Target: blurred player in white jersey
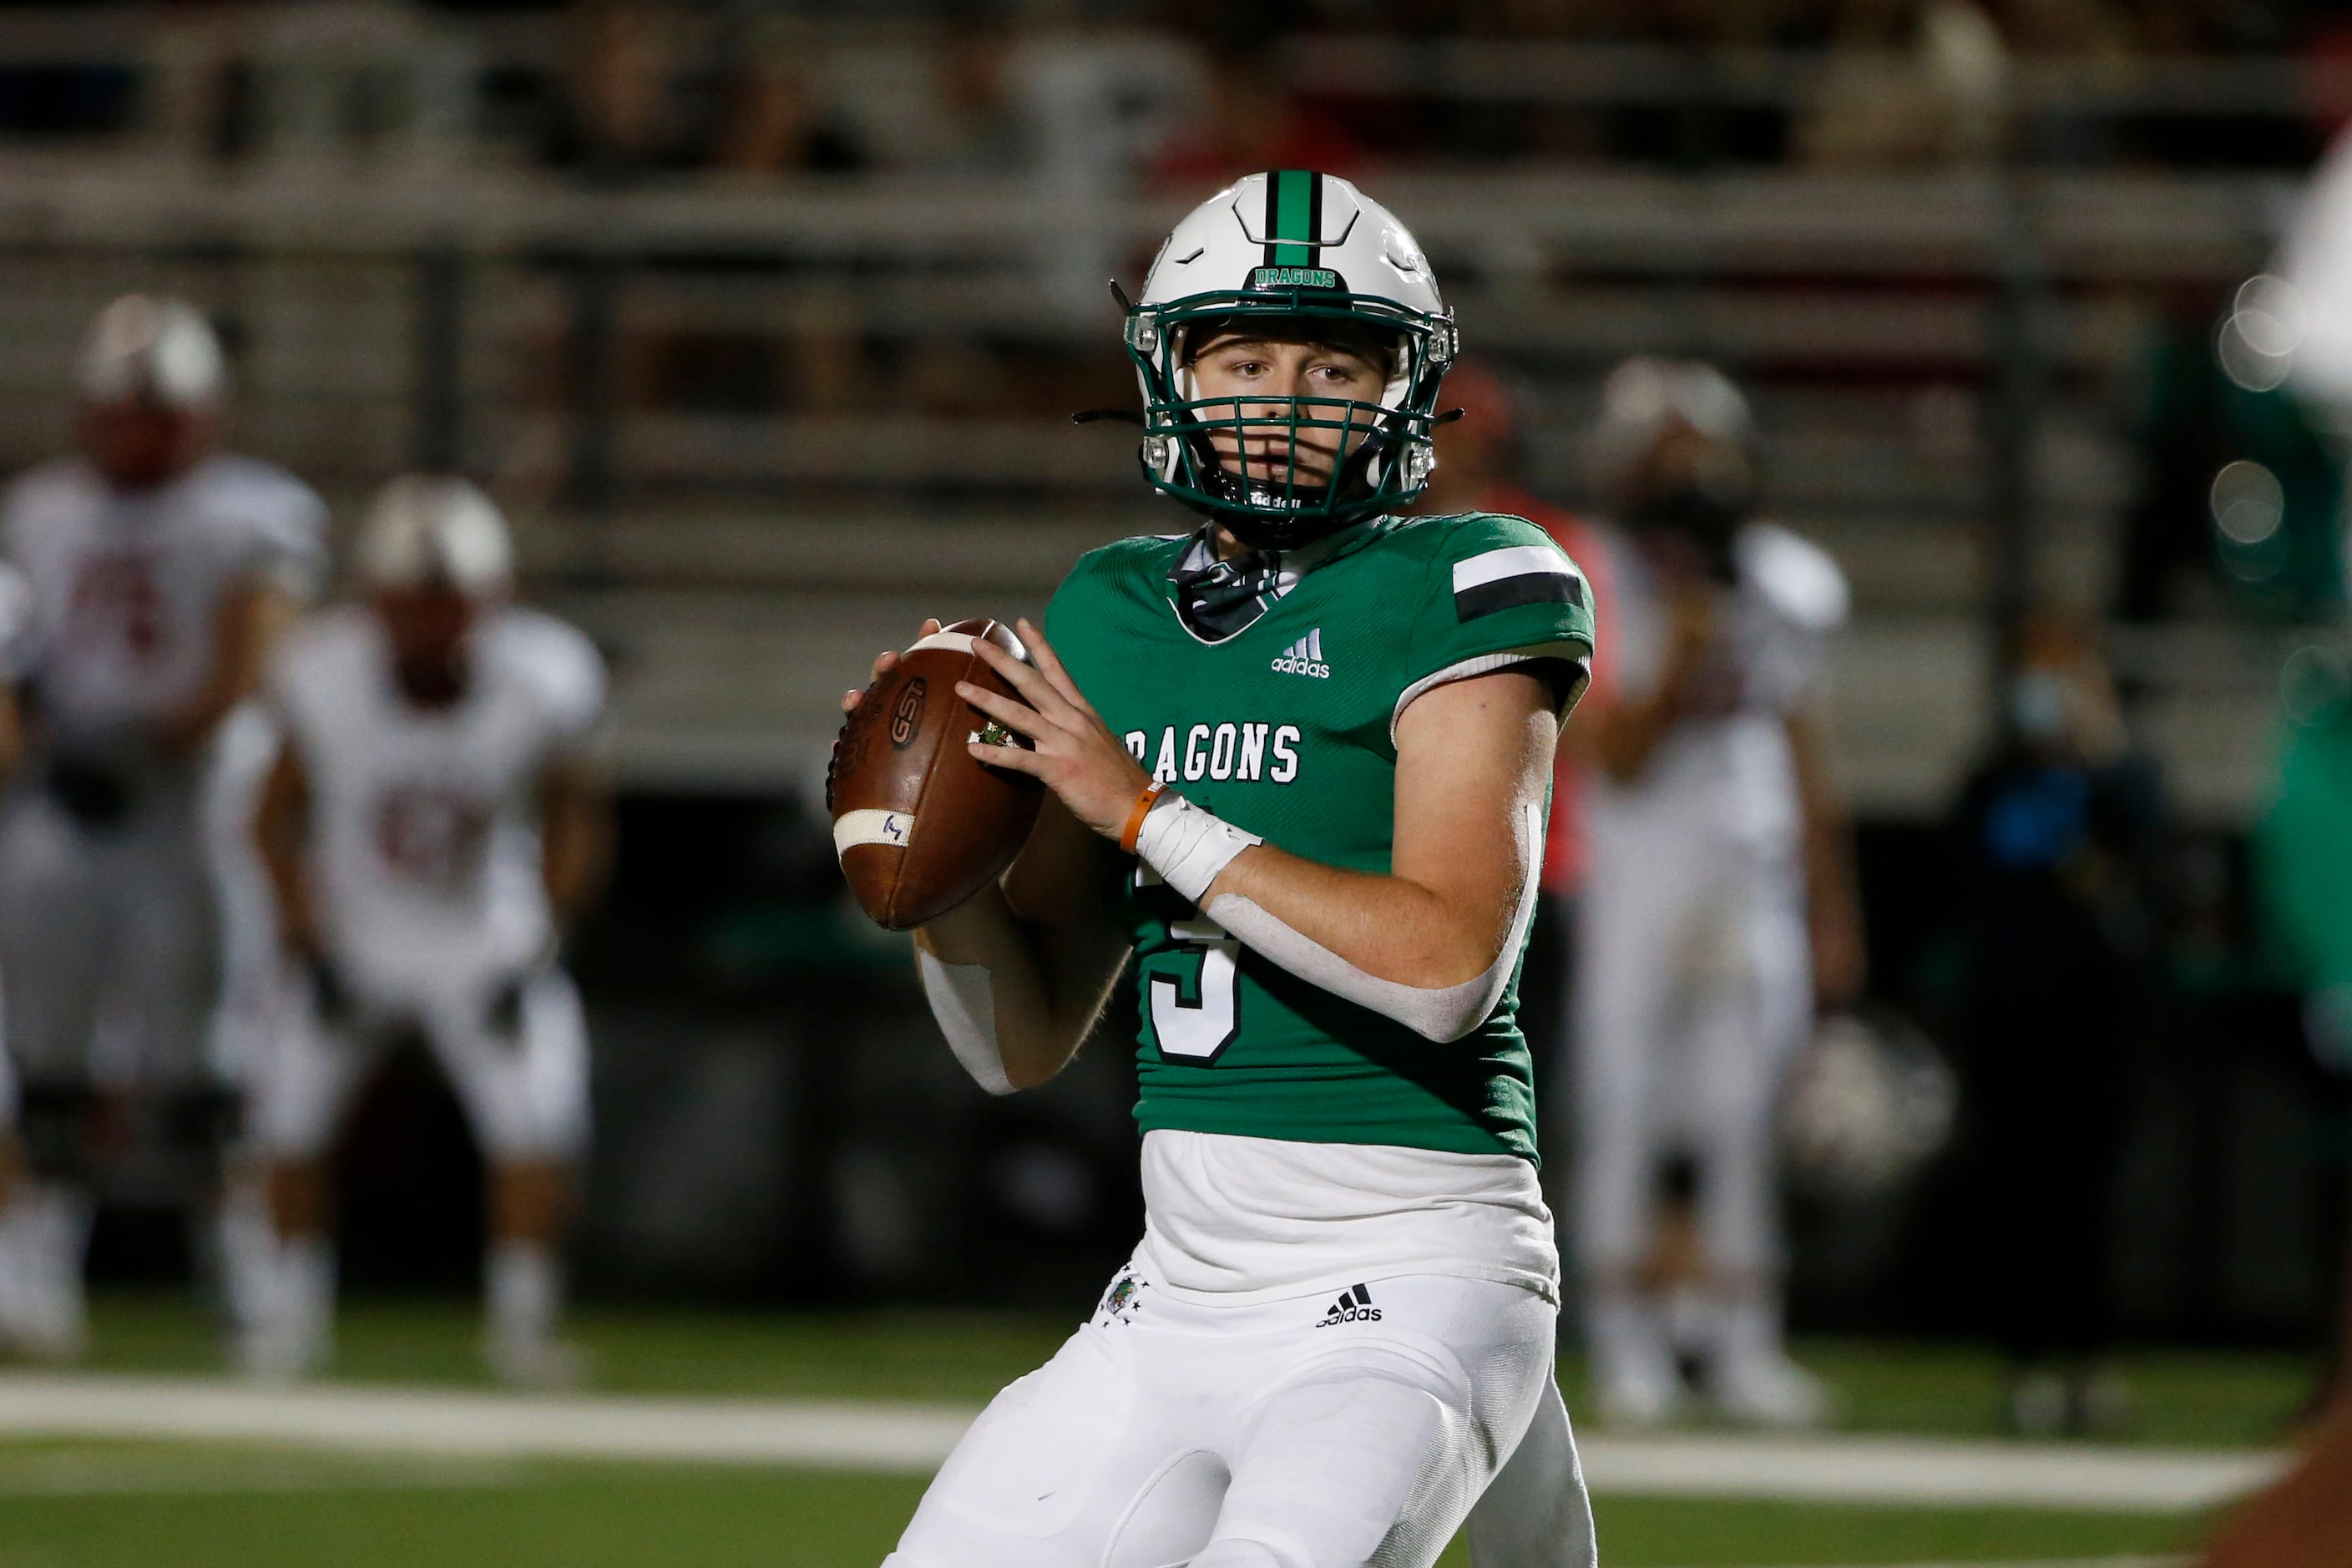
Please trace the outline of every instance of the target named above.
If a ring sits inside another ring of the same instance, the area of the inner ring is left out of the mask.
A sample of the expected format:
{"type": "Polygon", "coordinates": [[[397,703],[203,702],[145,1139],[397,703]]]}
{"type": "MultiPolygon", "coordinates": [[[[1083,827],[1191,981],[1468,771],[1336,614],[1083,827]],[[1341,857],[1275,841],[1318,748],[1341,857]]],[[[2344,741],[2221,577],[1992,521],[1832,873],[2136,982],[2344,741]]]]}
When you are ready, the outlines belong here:
{"type": "Polygon", "coordinates": [[[566,1381],[572,1358],[553,1335],[561,1298],[559,1248],[570,1215],[572,1169],[588,1132],[587,1045],[577,992],[555,960],[559,932],[597,890],[609,845],[608,798],[599,751],[604,670],[589,639],[562,621],[510,605],[510,544],[503,519],[482,493],[460,480],[408,476],[385,487],[358,543],[357,577],[369,600],[324,612],[296,630],[269,675],[268,695],[284,741],[264,791],[257,831],[279,913],[290,995],[251,1071],[250,1134],[270,1167],[270,1197],[281,1246],[270,1290],[244,1347],[248,1371],[298,1376],[329,1354],[335,1278],[325,1156],[351,1100],[400,1030],[420,1030],[459,1099],[488,1164],[486,1358],[502,1377],[532,1384],[566,1381]]]}
{"type": "Polygon", "coordinates": [[[1786,530],[1752,519],[1746,401],[1722,374],[1703,365],[1636,359],[1612,374],[1604,391],[1598,455],[1630,542],[1616,576],[1617,691],[1592,735],[1602,774],[1591,802],[1591,863],[1577,959],[1577,1215],[1597,1394],[1612,1420],[1664,1420],[1682,1399],[1678,1350],[1703,1361],[1711,1401],[1732,1417],[1777,1425],[1808,1425],[1823,1415],[1823,1392],[1782,1351],[1773,1127],[1781,1073],[1811,1030],[1816,990],[1832,1005],[1851,1001],[1861,982],[1861,947],[1843,812],[1829,775],[1818,696],[1825,639],[1846,616],[1846,583],[1829,556],[1786,530]],[[1678,1154],[1696,1170],[1696,1281],[1662,1279],[1657,1216],[1661,1169],[1678,1154]],[[1689,1299],[1670,1334],[1667,1307],[1678,1286],[1689,1299]]]}
{"type": "Polygon", "coordinates": [[[22,1085],[21,1128],[33,1174],[0,1226],[0,1257],[12,1284],[5,1332],[20,1351],[69,1356],[82,1338],[79,1271],[89,1209],[85,1132],[93,1089],[136,1089],[152,1122],[205,1166],[215,1124],[204,1045],[215,974],[214,920],[196,823],[201,779],[218,723],[249,690],[272,639],[315,582],[322,558],[324,510],[311,490],[276,467],[213,451],[226,409],[226,374],[219,344],[201,314],[182,301],[129,295],[99,316],[79,366],[80,455],[46,463],[16,479],[0,504],[0,547],[30,584],[38,650],[27,675],[31,765],[0,816],[0,968],[7,986],[7,1047],[22,1085]]]}

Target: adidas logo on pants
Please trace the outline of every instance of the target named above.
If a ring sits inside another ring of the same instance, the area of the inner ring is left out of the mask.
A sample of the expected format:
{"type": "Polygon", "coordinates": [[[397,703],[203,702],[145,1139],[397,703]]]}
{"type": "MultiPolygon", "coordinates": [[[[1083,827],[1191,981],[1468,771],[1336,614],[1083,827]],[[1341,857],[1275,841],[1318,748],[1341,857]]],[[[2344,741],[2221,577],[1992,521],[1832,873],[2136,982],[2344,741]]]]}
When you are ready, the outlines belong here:
{"type": "Polygon", "coordinates": [[[1364,1284],[1357,1284],[1342,1293],[1315,1325],[1318,1329],[1354,1322],[1381,1321],[1382,1314],[1381,1310],[1373,1306],[1368,1289],[1364,1284]]]}

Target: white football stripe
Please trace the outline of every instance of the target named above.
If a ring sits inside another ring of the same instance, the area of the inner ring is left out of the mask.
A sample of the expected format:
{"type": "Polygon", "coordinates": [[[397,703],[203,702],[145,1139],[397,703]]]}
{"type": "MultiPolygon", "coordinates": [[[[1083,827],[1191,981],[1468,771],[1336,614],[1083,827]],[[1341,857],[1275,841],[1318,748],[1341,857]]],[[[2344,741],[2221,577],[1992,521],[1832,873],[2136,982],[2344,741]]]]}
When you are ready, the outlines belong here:
{"type": "Polygon", "coordinates": [[[837,858],[850,847],[879,844],[905,848],[916,823],[913,815],[877,809],[863,809],[844,813],[834,824],[833,835],[837,858]]]}
{"type": "Polygon", "coordinates": [[[947,631],[940,631],[922,637],[907,650],[908,654],[930,649],[950,649],[969,655],[973,653],[975,639],[971,634],[947,631]]]}
{"type": "Polygon", "coordinates": [[[1536,545],[1500,548],[1454,563],[1452,586],[1456,594],[1500,580],[1531,574],[1549,574],[1575,577],[1578,574],[1567,557],[1555,547],[1536,545]]]}

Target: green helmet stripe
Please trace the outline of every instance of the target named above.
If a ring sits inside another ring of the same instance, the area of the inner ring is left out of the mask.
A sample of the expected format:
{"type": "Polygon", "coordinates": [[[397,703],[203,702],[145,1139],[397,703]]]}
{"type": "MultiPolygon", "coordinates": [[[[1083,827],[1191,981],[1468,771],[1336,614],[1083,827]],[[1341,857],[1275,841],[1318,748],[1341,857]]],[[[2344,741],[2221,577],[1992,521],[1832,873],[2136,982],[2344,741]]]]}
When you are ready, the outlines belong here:
{"type": "Polygon", "coordinates": [[[1320,177],[1311,171],[1279,170],[1270,181],[1267,264],[1275,266],[1313,266],[1313,247],[1319,239],[1317,226],[1320,177]]]}

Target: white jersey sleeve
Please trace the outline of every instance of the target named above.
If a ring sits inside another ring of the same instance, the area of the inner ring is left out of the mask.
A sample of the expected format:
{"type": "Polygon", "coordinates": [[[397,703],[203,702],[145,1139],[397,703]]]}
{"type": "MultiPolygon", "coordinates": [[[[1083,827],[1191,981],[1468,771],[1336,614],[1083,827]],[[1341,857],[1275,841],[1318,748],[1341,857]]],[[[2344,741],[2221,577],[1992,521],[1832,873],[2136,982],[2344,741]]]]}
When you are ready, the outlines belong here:
{"type": "Polygon", "coordinates": [[[62,459],[38,465],[16,477],[0,500],[0,552],[4,552],[12,573],[26,588],[26,635],[37,643],[53,637],[61,620],[60,606],[43,602],[37,592],[41,560],[50,538],[68,529],[74,515],[91,507],[94,486],[84,464],[62,459]]]}
{"type": "Polygon", "coordinates": [[[1609,674],[1613,700],[1643,701],[1654,697],[1664,675],[1669,631],[1667,613],[1654,576],[1638,550],[1622,550],[1613,564],[1612,597],[1605,608],[1612,624],[1612,658],[1609,674]]]}
{"type": "Polygon", "coordinates": [[[280,638],[262,674],[260,694],[266,708],[289,733],[298,736],[315,724],[317,704],[334,702],[335,666],[351,661],[340,647],[359,633],[361,612],[355,606],[337,605],[312,612],[299,621],[280,638]]]}
{"type": "Polygon", "coordinates": [[[302,601],[314,598],[324,587],[327,565],[327,508],[316,493],[289,472],[255,459],[225,457],[213,465],[220,492],[216,513],[224,531],[231,535],[228,548],[238,576],[264,581],[302,601]]]}
{"type": "Polygon", "coordinates": [[[604,734],[607,681],[604,661],[590,638],[577,628],[555,617],[530,610],[510,609],[502,613],[494,634],[502,658],[513,661],[517,673],[537,694],[547,731],[551,755],[572,754],[592,750],[600,744],[604,734]]]}
{"type": "Polygon", "coordinates": [[[1847,621],[1851,595],[1843,572],[1829,553],[1787,529],[1769,523],[1755,523],[1741,531],[1734,545],[1742,598],[1743,664],[1748,708],[1782,714],[1794,710],[1817,693],[1823,677],[1829,637],[1847,621]]]}

